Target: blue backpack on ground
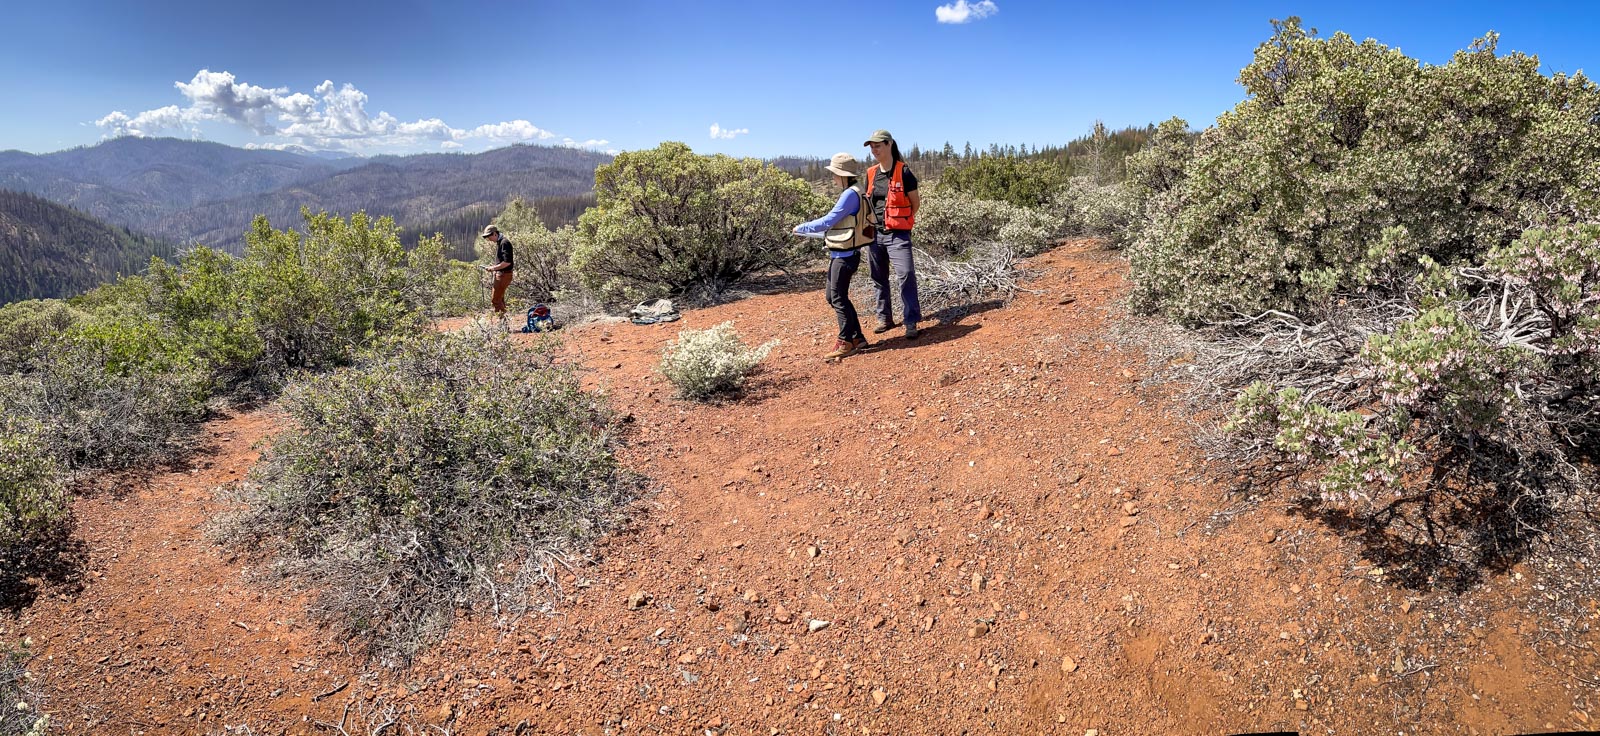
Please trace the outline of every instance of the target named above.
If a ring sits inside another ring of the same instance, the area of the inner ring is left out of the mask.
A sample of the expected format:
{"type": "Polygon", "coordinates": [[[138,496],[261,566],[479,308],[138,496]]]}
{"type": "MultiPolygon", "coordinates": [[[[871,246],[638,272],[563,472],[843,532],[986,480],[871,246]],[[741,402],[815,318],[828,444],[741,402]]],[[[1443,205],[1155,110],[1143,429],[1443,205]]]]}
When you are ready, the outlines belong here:
{"type": "Polygon", "coordinates": [[[526,324],[519,330],[523,333],[548,332],[556,329],[550,308],[543,304],[536,304],[528,309],[526,324]]]}

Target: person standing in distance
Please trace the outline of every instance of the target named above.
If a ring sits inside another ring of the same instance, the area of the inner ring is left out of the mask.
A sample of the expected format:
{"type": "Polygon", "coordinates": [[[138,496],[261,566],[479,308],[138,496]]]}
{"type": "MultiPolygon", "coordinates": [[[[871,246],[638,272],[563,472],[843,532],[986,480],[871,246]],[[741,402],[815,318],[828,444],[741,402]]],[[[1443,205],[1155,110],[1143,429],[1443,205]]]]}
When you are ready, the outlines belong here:
{"type": "Polygon", "coordinates": [[[493,275],[492,297],[491,302],[493,310],[498,318],[505,320],[507,310],[505,294],[512,280],[514,267],[513,244],[501,234],[496,226],[491,224],[483,230],[482,237],[496,245],[496,264],[481,267],[493,275]]]}
{"type": "Polygon", "coordinates": [[[878,162],[866,174],[866,195],[879,225],[874,243],[868,246],[869,274],[876,287],[878,324],[873,331],[879,335],[895,327],[889,280],[891,265],[904,310],[902,315],[906,338],[914,340],[919,336],[918,325],[921,315],[912,250],[911,231],[920,202],[917,178],[906,166],[897,144],[888,130],[876,130],[864,143],[878,162]]]}

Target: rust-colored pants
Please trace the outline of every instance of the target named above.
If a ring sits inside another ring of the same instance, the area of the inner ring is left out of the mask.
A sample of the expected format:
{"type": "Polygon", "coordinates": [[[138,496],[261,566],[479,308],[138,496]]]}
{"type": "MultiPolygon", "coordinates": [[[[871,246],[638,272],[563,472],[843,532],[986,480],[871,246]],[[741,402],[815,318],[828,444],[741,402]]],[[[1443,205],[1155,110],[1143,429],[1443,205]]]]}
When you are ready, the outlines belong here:
{"type": "Polygon", "coordinates": [[[512,270],[495,271],[491,304],[496,313],[504,314],[507,310],[505,299],[505,294],[513,278],[512,270]]]}
{"type": "Polygon", "coordinates": [[[490,299],[490,303],[499,314],[506,314],[506,289],[510,284],[510,270],[497,270],[494,273],[494,296],[490,299]]]}

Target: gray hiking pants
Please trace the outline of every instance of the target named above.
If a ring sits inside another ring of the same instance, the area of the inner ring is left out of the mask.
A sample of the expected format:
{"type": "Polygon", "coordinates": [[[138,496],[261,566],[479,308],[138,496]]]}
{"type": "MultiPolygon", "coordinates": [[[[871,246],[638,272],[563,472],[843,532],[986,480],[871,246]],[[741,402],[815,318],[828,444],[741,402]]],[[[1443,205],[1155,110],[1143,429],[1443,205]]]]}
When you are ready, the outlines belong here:
{"type": "Polygon", "coordinates": [[[878,319],[888,322],[893,322],[893,301],[889,285],[890,269],[892,264],[895,284],[904,309],[903,323],[914,324],[920,322],[922,317],[917,289],[917,281],[913,263],[912,244],[909,231],[879,231],[873,244],[867,246],[870,276],[876,288],[876,306],[878,319]]]}

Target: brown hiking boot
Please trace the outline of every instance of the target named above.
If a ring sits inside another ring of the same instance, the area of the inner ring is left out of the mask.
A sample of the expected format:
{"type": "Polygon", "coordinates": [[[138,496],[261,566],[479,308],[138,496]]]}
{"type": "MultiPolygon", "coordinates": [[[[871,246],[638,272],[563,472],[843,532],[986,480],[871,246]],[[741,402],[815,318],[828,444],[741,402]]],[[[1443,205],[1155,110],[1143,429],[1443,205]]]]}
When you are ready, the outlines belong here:
{"type": "Polygon", "coordinates": [[[918,338],[920,334],[920,331],[916,323],[907,322],[905,325],[905,338],[909,340],[914,340],[918,338]]]}
{"type": "Polygon", "coordinates": [[[871,345],[864,336],[853,338],[852,341],[858,351],[865,349],[871,345]]]}
{"type": "Polygon", "coordinates": [[[858,349],[858,345],[852,341],[841,339],[837,340],[833,351],[824,356],[825,360],[837,360],[855,353],[858,349]]]}
{"type": "Polygon", "coordinates": [[[873,330],[874,334],[882,334],[899,325],[891,319],[888,320],[880,320],[877,325],[873,330]]]}

